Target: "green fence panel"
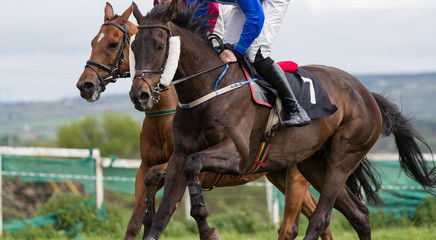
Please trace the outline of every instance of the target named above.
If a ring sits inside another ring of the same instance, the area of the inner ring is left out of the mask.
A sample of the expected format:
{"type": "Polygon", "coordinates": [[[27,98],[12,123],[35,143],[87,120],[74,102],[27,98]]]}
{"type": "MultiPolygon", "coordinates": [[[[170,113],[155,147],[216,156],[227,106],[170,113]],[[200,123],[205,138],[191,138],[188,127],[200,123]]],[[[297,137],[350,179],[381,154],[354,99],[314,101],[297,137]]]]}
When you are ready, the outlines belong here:
{"type": "Polygon", "coordinates": [[[27,225],[31,225],[36,227],[40,227],[46,225],[44,224],[56,225],[57,221],[57,213],[51,213],[34,218],[23,220],[14,220],[4,221],[3,224],[3,230],[14,232],[22,229],[27,225]]]}
{"type": "MultiPolygon", "coordinates": [[[[2,155],[2,176],[11,179],[17,178],[23,182],[62,182],[69,181],[82,183],[86,194],[90,194],[95,198],[96,188],[96,179],[95,174],[96,172],[95,161],[92,157],[81,159],[53,159],[18,156],[10,156],[2,155]]],[[[137,168],[103,167],[103,184],[105,189],[112,191],[125,193],[134,195],[135,189],[135,179],[137,168]]],[[[56,225],[56,220],[57,212],[29,219],[23,220],[12,220],[4,221],[4,230],[17,231],[29,224],[35,226],[42,226],[46,224],[56,225]]],[[[106,216],[104,205],[100,210],[99,216],[106,216]]],[[[162,190],[157,193],[157,196],[162,196],[162,190]]]]}
{"type": "Polygon", "coordinates": [[[48,159],[17,156],[2,156],[2,175],[9,178],[19,177],[21,181],[34,182],[63,182],[67,181],[80,182],[83,184],[85,193],[95,195],[95,162],[91,157],[83,159],[70,159],[66,160],[62,159],[48,159]]]}
{"type": "Polygon", "coordinates": [[[379,194],[386,204],[383,206],[368,206],[371,211],[375,211],[381,207],[385,212],[394,213],[399,217],[405,213],[409,216],[414,216],[415,212],[415,207],[423,200],[431,195],[425,191],[421,185],[409,177],[401,169],[399,161],[377,161],[372,163],[380,170],[380,174],[382,178],[382,188],[379,192],[379,194]]]}
{"type": "MultiPolygon", "coordinates": [[[[418,204],[431,195],[424,190],[422,186],[409,177],[401,169],[399,161],[373,161],[372,163],[379,169],[382,182],[382,187],[379,191],[379,195],[383,200],[385,204],[384,206],[374,206],[368,205],[369,211],[375,211],[379,209],[389,213],[394,213],[397,217],[401,217],[405,213],[409,216],[414,216],[415,212],[415,208],[418,204]]],[[[278,189],[274,189],[274,198],[279,200],[279,211],[281,215],[284,208],[284,196],[278,189]]],[[[312,186],[308,189],[315,198],[315,199],[319,199],[319,194],[312,186]]]]}
{"type": "MultiPolygon", "coordinates": [[[[135,194],[135,181],[137,169],[135,168],[111,167],[103,167],[104,184],[104,188],[111,191],[120,192],[130,194],[135,194]]],[[[157,192],[156,196],[160,197],[163,196],[163,188],[157,192]]],[[[143,179],[140,180],[143,181],[143,179]]]]}
{"type": "Polygon", "coordinates": [[[135,178],[137,169],[129,168],[123,168],[106,167],[103,168],[104,184],[104,188],[111,191],[120,192],[131,194],[134,194],[135,188],[135,178]]]}

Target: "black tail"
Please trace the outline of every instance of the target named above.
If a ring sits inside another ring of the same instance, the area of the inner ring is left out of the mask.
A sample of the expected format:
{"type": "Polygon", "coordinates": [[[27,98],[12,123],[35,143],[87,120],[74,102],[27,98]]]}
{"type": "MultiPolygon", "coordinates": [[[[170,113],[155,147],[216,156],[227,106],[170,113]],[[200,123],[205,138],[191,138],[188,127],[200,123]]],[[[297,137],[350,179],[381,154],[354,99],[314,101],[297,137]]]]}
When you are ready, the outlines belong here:
{"type": "Polygon", "coordinates": [[[384,203],[380,197],[377,192],[380,188],[381,184],[381,179],[379,173],[375,167],[365,156],[362,161],[359,165],[357,169],[351,174],[347,180],[346,185],[351,191],[352,193],[360,199],[363,200],[362,189],[365,194],[367,202],[373,205],[383,205],[384,203]]]}
{"type": "Polygon", "coordinates": [[[378,93],[372,93],[379,107],[382,114],[383,120],[382,135],[388,136],[392,133],[394,134],[395,140],[399,153],[399,160],[402,168],[406,173],[410,177],[419,183],[429,192],[433,192],[432,188],[436,187],[436,167],[430,165],[425,159],[416,141],[422,142],[431,154],[431,150],[429,146],[426,142],[411,125],[410,120],[402,115],[397,106],[378,93]]]}

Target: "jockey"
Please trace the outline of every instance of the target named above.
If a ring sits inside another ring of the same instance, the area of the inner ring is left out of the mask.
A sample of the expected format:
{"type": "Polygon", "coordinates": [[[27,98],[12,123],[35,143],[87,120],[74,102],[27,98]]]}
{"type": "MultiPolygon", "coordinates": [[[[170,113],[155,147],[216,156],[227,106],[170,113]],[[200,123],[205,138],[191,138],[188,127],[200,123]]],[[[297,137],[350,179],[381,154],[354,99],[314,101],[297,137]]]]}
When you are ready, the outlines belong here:
{"type": "Polygon", "coordinates": [[[290,0],[187,0],[188,4],[200,4],[200,13],[196,16],[205,16],[207,11],[207,2],[217,2],[221,4],[230,4],[234,5],[229,14],[226,15],[226,26],[231,25],[231,27],[225,28],[223,41],[236,46],[231,50],[224,50],[220,55],[220,59],[224,62],[236,62],[246,55],[262,78],[272,85],[278,92],[283,104],[281,113],[284,126],[296,126],[298,127],[308,125],[311,121],[304,109],[299,104],[283,71],[270,57],[272,43],[278,32],[290,0]]]}

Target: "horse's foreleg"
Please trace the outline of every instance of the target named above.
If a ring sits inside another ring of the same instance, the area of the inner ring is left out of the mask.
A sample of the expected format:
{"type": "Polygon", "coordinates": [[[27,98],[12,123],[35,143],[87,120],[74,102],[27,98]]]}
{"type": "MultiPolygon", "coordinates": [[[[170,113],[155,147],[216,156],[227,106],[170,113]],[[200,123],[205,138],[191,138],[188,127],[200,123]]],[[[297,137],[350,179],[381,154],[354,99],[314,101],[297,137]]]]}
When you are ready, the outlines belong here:
{"type": "MultiPolygon", "coordinates": [[[[308,218],[309,218],[316,208],[316,201],[313,197],[308,190],[310,184],[303,176],[298,170],[296,165],[288,168],[287,173],[286,180],[285,211],[293,212],[298,215],[294,216],[291,218],[287,219],[288,224],[292,224],[292,220],[296,221],[293,225],[295,230],[291,236],[293,238],[279,238],[280,239],[295,239],[298,233],[298,229],[299,213],[301,212],[296,210],[302,210],[303,214],[308,218]]],[[[331,232],[328,226],[320,235],[323,240],[333,239],[331,232]]]]}
{"type": "Polygon", "coordinates": [[[183,171],[184,168],[185,156],[173,153],[168,163],[168,166],[166,170],[164,186],[164,192],[162,202],[161,202],[154,218],[148,235],[143,239],[150,240],[154,240],[159,238],[162,232],[167,226],[172,215],[178,206],[180,201],[183,196],[186,186],[186,177],[183,171]]]}
{"type": "Polygon", "coordinates": [[[142,163],[137,171],[135,181],[135,205],[130,219],[128,225],[125,235],[124,240],[134,240],[140,231],[145,212],[145,192],[144,177],[146,173],[147,169],[142,163]]]}
{"type": "Polygon", "coordinates": [[[302,203],[307,190],[310,185],[301,175],[297,170],[296,166],[289,167],[289,168],[274,172],[268,173],[267,176],[268,180],[272,182],[285,196],[285,205],[283,215],[282,223],[278,232],[279,234],[279,240],[284,240],[295,239],[298,233],[298,229],[299,217],[302,203]]]}
{"type": "MultiPolygon", "coordinates": [[[[293,214],[291,213],[285,209],[284,208],[283,215],[283,219],[280,227],[278,231],[279,237],[279,239],[295,239],[291,236],[296,236],[298,232],[298,224],[296,220],[295,223],[291,223],[288,219],[293,219],[297,216],[289,216],[293,214]]],[[[287,205],[288,200],[286,194],[286,184],[287,184],[286,180],[287,169],[280,169],[282,170],[271,172],[269,172],[266,176],[269,181],[283,194],[285,195],[285,205],[287,205]]]]}
{"type": "Polygon", "coordinates": [[[239,164],[240,158],[235,145],[231,140],[227,139],[215,145],[200,152],[194,153],[188,156],[185,165],[185,173],[187,178],[191,203],[191,216],[196,220],[201,240],[207,240],[220,239],[217,231],[209,226],[206,218],[208,214],[203,197],[201,185],[199,181],[199,174],[201,170],[236,172],[239,172],[239,164]]]}
{"type": "Polygon", "coordinates": [[[147,236],[150,230],[155,213],[155,199],[156,193],[162,186],[163,181],[162,180],[165,176],[165,174],[168,163],[157,165],[150,168],[145,177],[144,182],[146,187],[145,208],[145,215],[143,221],[144,228],[144,232],[143,236],[147,236]]]}

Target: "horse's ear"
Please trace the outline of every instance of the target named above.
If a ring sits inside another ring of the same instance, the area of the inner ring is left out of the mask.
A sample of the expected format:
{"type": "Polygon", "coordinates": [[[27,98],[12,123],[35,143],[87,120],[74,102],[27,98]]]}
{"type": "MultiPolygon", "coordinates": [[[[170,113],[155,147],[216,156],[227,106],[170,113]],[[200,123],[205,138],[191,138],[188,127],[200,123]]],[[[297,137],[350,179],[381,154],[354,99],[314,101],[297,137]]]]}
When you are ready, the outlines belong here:
{"type": "Polygon", "coordinates": [[[120,16],[122,17],[120,17],[124,24],[125,23],[128,21],[128,20],[132,12],[132,5],[120,16]]]}
{"type": "Polygon", "coordinates": [[[174,19],[177,8],[178,2],[180,1],[176,0],[175,0],[171,1],[171,2],[167,12],[166,20],[167,22],[172,20],[174,19]]]}
{"type": "Polygon", "coordinates": [[[104,22],[106,22],[114,16],[114,12],[112,7],[110,3],[109,4],[107,1],[106,6],[104,10],[105,15],[104,18],[104,22]]]}
{"type": "Polygon", "coordinates": [[[138,7],[135,2],[132,2],[132,4],[133,14],[137,21],[138,25],[140,25],[142,20],[144,17],[140,11],[138,7]]]}

